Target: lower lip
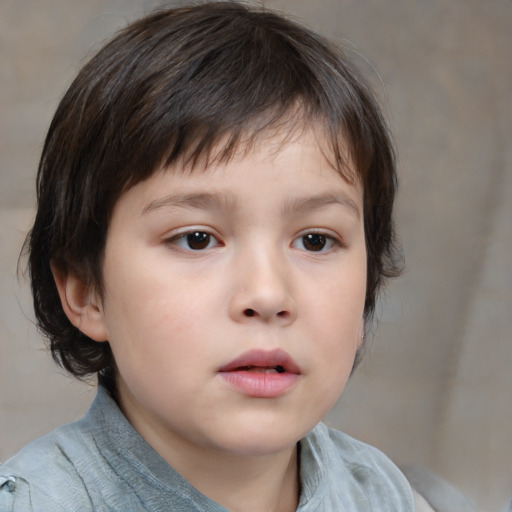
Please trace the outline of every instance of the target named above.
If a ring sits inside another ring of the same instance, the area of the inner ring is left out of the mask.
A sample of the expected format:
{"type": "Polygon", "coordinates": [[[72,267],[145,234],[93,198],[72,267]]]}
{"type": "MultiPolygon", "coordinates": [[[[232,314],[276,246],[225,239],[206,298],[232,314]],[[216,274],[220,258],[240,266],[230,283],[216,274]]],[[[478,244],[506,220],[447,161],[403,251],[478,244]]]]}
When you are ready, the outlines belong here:
{"type": "Polygon", "coordinates": [[[299,378],[299,375],[291,373],[260,373],[248,371],[230,371],[219,373],[225,381],[242,393],[255,398],[275,398],[284,394],[293,387],[299,378]]]}

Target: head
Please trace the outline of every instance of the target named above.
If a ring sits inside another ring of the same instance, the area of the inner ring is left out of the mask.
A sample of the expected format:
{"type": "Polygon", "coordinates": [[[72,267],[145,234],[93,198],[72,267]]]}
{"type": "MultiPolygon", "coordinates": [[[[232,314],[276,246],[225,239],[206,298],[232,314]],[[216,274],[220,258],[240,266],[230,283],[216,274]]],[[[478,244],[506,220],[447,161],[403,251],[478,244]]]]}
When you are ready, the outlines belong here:
{"type": "Polygon", "coordinates": [[[265,10],[254,9],[230,2],[217,2],[159,11],[125,28],[84,66],[60,103],[47,134],[37,177],[38,210],[34,225],[27,242],[35,310],[40,329],[48,337],[54,358],[67,370],[79,378],[92,374],[113,375],[116,366],[109,343],[94,341],[71,322],[63,309],[54,276],[73,273],[101,297],[104,293],[104,256],[112,215],[118,201],[133,188],[162,170],[181,165],[205,174],[211,164],[228,163],[241,154],[259,150],[266,138],[278,132],[284,144],[303,132],[315,132],[331,168],[347,183],[361,186],[366,250],[366,291],[363,317],[366,324],[370,323],[378,293],[385,279],[397,274],[399,260],[393,234],[392,209],[396,185],[394,154],[387,127],[371,90],[339,49],[308,29],[265,10]]]}

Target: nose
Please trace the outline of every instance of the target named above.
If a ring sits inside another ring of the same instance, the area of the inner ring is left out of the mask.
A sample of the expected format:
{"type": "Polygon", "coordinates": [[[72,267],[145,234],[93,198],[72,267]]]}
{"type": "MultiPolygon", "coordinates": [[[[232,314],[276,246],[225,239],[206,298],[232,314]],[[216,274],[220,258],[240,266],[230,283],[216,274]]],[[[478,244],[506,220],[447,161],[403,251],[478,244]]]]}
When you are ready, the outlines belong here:
{"type": "Polygon", "coordinates": [[[297,309],[292,292],[291,271],[288,266],[284,255],[279,255],[277,251],[261,251],[241,254],[233,267],[234,287],[230,303],[230,315],[236,322],[260,322],[284,326],[289,325],[295,321],[297,314],[297,309]]]}

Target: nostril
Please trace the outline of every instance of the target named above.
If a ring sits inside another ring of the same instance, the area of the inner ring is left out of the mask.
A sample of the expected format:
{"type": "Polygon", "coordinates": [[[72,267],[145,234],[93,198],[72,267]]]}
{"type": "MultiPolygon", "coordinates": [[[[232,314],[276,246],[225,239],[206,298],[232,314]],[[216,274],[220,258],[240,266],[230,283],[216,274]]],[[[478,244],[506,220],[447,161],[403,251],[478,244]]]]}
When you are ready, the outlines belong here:
{"type": "MultiPolygon", "coordinates": [[[[255,310],[251,308],[248,308],[243,311],[243,315],[246,317],[252,317],[259,316],[259,313],[255,310]]],[[[275,316],[279,318],[288,318],[290,314],[288,310],[283,310],[278,312],[277,312],[275,316]]]]}

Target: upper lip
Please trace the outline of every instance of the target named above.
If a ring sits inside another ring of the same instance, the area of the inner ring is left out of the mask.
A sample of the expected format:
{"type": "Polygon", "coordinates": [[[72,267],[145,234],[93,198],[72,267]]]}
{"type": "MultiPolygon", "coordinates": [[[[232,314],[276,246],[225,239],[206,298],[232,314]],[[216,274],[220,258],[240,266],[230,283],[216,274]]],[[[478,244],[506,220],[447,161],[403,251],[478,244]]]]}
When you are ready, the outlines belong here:
{"type": "Polygon", "coordinates": [[[228,372],[249,367],[270,368],[274,368],[281,367],[284,371],[289,373],[300,374],[301,370],[298,365],[288,353],[281,349],[276,349],[268,351],[259,349],[253,349],[244,353],[219,369],[219,372],[228,372]]]}

